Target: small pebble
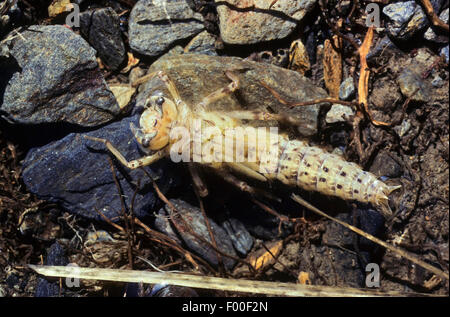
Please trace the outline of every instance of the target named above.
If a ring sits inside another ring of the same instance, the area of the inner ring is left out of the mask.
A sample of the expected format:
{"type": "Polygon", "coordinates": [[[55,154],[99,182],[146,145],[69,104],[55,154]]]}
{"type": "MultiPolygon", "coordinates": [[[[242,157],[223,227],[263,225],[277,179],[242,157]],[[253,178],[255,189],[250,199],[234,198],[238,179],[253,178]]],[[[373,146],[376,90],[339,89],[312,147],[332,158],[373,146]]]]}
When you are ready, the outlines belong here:
{"type": "Polygon", "coordinates": [[[325,119],[328,124],[340,122],[346,122],[349,118],[355,114],[354,110],[350,107],[345,105],[335,104],[333,104],[331,108],[328,112],[325,119]]]}
{"type": "Polygon", "coordinates": [[[339,93],[339,98],[342,100],[349,100],[353,98],[356,91],[354,83],[353,78],[349,77],[343,81],[340,86],[339,93]]]}
{"type": "Polygon", "coordinates": [[[397,133],[400,136],[398,137],[403,137],[410,129],[411,128],[411,124],[409,120],[403,120],[401,124],[402,125],[397,125],[394,129],[397,133]]]}
{"type": "MultiPolygon", "coordinates": [[[[440,43],[444,43],[448,42],[448,35],[439,35],[434,31],[434,27],[429,27],[425,33],[424,36],[425,39],[428,40],[440,43]]],[[[445,23],[448,24],[449,18],[449,8],[448,8],[444,10],[443,10],[439,16],[440,20],[441,20],[445,23]]]]}

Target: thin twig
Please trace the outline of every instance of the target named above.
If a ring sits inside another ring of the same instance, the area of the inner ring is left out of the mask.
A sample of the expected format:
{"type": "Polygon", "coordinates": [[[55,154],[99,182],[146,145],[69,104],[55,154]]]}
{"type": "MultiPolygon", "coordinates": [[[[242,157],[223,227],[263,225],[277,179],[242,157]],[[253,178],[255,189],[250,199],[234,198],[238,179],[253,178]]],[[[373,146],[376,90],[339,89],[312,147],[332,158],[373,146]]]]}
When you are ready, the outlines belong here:
{"type": "Polygon", "coordinates": [[[367,233],[360,229],[328,215],[312,205],[297,195],[292,194],[292,199],[303,206],[316,213],[333,221],[338,223],[347,228],[371,241],[376,243],[393,252],[405,258],[431,272],[442,278],[449,280],[449,274],[419,259],[413,255],[401,249],[391,245],[367,233]]]}
{"type": "Polygon", "coordinates": [[[135,283],[156,284],[164,282],[173,285],[204,289],[208,289],[270,295],[287,296],[296,296],[347,297],[370,297],[379,296],[390,297],[394,296],[403,297],[415,297],[419,296],[436,297],[440,295],[419,293],[383,292],[375,290],[371,290],[351,288],[341,288],[325,286],[308,285],[289,283],[258,281],[192,275],[188,274],[168,273],[111,269],[85,268],[65,266],[51,266],[27,265],[34,271],[45,276],[58,277],[67,277],[94,280],[100,280],[135,283]]]}

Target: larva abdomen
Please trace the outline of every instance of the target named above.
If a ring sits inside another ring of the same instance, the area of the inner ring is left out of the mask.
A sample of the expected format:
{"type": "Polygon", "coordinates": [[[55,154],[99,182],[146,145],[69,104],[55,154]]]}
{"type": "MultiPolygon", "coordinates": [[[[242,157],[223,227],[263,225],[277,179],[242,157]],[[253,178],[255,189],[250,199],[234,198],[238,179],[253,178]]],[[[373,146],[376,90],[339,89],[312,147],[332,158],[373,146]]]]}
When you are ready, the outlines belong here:
{"type": "Polygon", "coordinates": [[[317,147],[311,147],[305,142],[297,140],[288,140],[286,137],[280,149],[280,158],[276,174],[276,178],[287,185],[295,185],[310,191],[317,191],[323,194],[338,197],[347,200],[355,200],[366,203],[372,203],[374,206],[379,207],[384,214],[390,215],[391,213],[388,203],[388,194],[401,186],[388,186],[371,173],[363,170],[357,164],[345,161],[340,156],[329,153],[317,147]]]}

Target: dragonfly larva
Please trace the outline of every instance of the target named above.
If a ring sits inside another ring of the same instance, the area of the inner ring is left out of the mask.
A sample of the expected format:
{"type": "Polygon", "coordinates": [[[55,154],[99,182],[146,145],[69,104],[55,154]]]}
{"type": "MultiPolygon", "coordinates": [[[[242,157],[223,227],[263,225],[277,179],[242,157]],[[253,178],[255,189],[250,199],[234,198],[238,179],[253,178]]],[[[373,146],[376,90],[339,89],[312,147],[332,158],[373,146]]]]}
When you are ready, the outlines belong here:
{"type": "Polygon", "coordinates": [[[245,120],[275,120],[296,124],[291,118],[279,114],[257,111],[242,110],[225,112],[208,110],[208,105],[221,98],[239,89],[239,78],[231,72],[226,72],[227,77],[232,81],[229,85],[212,93],[191,108],[181,98],[174,84],[165,73],[160,71],[146,76],[138,82],[157,76],[164,82],[172,98],[168,98],[161,93],[156,93],[148,98],[139,122],[140,127],[130,127],[139,143],[148,155],[130,162],[106,139],[87,137],[92,140],[104,143],[121,163],[131,169],[149,165],[162,158],[182,153],[187,148],[187,160],[198,162],[211,167],[225,175],[224,172],[232,172],[225,178],[238,186],[243,183],[230,174],[237,172],[262,181],[278,180],[287,185],[296,186],[309,191],[316,191],[326,195],[335,196],[345,200],[354,200],[373,204],[386,216],[391,215],[388,199],[389,194],[402,186],[389,186],[370,173],[365,171],[355,163],[345,161],[342,157],[327,152],[319,147],[311,146],[303,140],[291,139],[286,135],[271,131],[264,134],[256,134],[256,138],[235,133],[228,134],[229,131],[239,131],[237,128],[248,129],[245,120]],[[225,142],[219,145],[219,152],[214,145],[213,157],[201,155],[199,159],[195,157],[196,139],[191,137],[181,143],[179,137],[174,137],[175,131],[181,128],[199,136],[198,145],[202,148],[208,143],[214,143],[214,135],[201,132],[213,127],[226,140],[231,135],[232,147],[239,143],[244,145],[241,151],[244,157],[253,156],[253,161],[236,161],[237,151],[232,151],[231,158],[225,142]],[[267,152],[271,149],[275,149],[276,164],[267,165],[267,152]],[[222,160],[213,160],[219,153],[222,160]]]}

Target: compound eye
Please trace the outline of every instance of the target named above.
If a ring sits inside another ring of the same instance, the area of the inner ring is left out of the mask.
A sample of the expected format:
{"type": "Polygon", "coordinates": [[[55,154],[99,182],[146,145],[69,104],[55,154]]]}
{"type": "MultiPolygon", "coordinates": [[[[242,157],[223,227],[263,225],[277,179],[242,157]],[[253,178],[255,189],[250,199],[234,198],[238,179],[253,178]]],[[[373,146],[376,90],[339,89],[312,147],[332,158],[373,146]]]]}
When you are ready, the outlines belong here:
{"type": "Polygon", "coordinates": [[[157,101],[155,101],[158,106],[162,106],[165,101],[164,97],[160,96],[155,100],[157,101]]]}
{"type": "Polygon", "coordinates": [[[150,139],[146,137],[145,136],[142,140],[142,143],[141,143],[143,147],[148,148],[150,145],[150,139]]]}

